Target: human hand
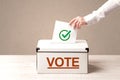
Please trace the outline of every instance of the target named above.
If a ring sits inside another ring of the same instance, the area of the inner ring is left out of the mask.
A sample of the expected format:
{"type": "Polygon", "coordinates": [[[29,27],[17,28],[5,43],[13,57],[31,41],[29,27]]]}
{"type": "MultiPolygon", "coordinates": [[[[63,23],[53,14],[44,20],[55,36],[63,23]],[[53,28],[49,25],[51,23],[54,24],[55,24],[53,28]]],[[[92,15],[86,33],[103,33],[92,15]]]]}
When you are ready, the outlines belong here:
{"type": "Polygon", "coordinates": [[[84,18],[79,16],[77,17],[72,19],[69,23],[73,28],[74,26],[74,29],[80,29],[82,27],[80,26],[87,25],[87,22],[85,22],[84,18]]]}

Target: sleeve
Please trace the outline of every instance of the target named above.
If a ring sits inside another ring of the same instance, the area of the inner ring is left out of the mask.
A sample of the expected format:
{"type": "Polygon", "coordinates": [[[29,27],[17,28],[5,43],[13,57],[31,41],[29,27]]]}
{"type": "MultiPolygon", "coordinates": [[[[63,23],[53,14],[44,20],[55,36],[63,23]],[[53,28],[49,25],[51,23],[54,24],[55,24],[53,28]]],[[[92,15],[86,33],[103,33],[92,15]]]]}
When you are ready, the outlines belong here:
{"type": "Polygon", "coordinates": [[[84,17],[85,21],[89,24],[93,24],[100,21],[101,19],[105,18],[106,15],[119,6],[120,6],[120,0],[108,0],[107,2],[103,4],[100,8],[95,11],[92,12],[92,13],[85,16],[84,17]]]}

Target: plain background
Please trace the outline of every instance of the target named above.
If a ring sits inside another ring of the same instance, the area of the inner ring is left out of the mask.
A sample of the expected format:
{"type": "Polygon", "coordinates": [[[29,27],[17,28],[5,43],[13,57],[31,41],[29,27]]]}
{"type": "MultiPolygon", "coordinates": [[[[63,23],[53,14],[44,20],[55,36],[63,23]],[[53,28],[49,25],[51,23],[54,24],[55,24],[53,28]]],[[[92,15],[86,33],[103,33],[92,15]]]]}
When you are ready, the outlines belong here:
{"type": "MultiPolygon", "coordinates": [[[[100,7],[103,3],[107,1],[108,0],[0,0],[0,54],[37,54],[35,53],[37,42],[40,39],[51,39],[54,27],[55,20],[59,20],[68,22],[73,18],[77,16],[84,16],[100,7]]],[[[89,46],[90,50],[90,54],[102,54],[106,55],[115,54],[120,54],[120,9],[118,8],[112,12],[103,20],[96,24],[82,27],[78,32],[77,40],[78,39],[84,39],[88,41],[89,46]]]]}

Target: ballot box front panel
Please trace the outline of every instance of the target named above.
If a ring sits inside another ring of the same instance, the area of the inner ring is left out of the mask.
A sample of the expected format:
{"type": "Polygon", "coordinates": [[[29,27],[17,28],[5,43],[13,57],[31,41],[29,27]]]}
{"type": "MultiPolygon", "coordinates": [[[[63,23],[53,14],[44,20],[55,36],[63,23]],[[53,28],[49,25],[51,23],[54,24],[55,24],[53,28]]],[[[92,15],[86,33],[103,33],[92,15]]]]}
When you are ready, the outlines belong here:
{"type": "Polygon", "coordinates": [[[37,69],[38,73],[88,73],[88,56],[87,54],[89,53],[82,53],[76,52],[78,53],[71,53],[65,52],[67,53],[63,52],[65,53],[56,52],[52,51],[52,52],[45,53],[41,52],[37,53],[37,69]]]}

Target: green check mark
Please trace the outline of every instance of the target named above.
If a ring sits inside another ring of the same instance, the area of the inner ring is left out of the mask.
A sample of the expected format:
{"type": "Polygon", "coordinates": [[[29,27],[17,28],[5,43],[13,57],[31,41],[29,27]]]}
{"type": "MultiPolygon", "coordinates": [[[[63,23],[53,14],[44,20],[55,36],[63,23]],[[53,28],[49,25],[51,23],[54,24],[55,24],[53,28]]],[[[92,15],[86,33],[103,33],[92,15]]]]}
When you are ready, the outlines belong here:
{"type": "Polygon", "coordinates": [[[69,31],[65,34],[63,34],[61,35],[65,38],[72,32],[70,31],[69,31]]]}
{"type": "Polygon", "coordinates": [[[59,34],[59,38],[63,41],[67,41],[70,37],[71,30],[61,30],[59,34]]]}

